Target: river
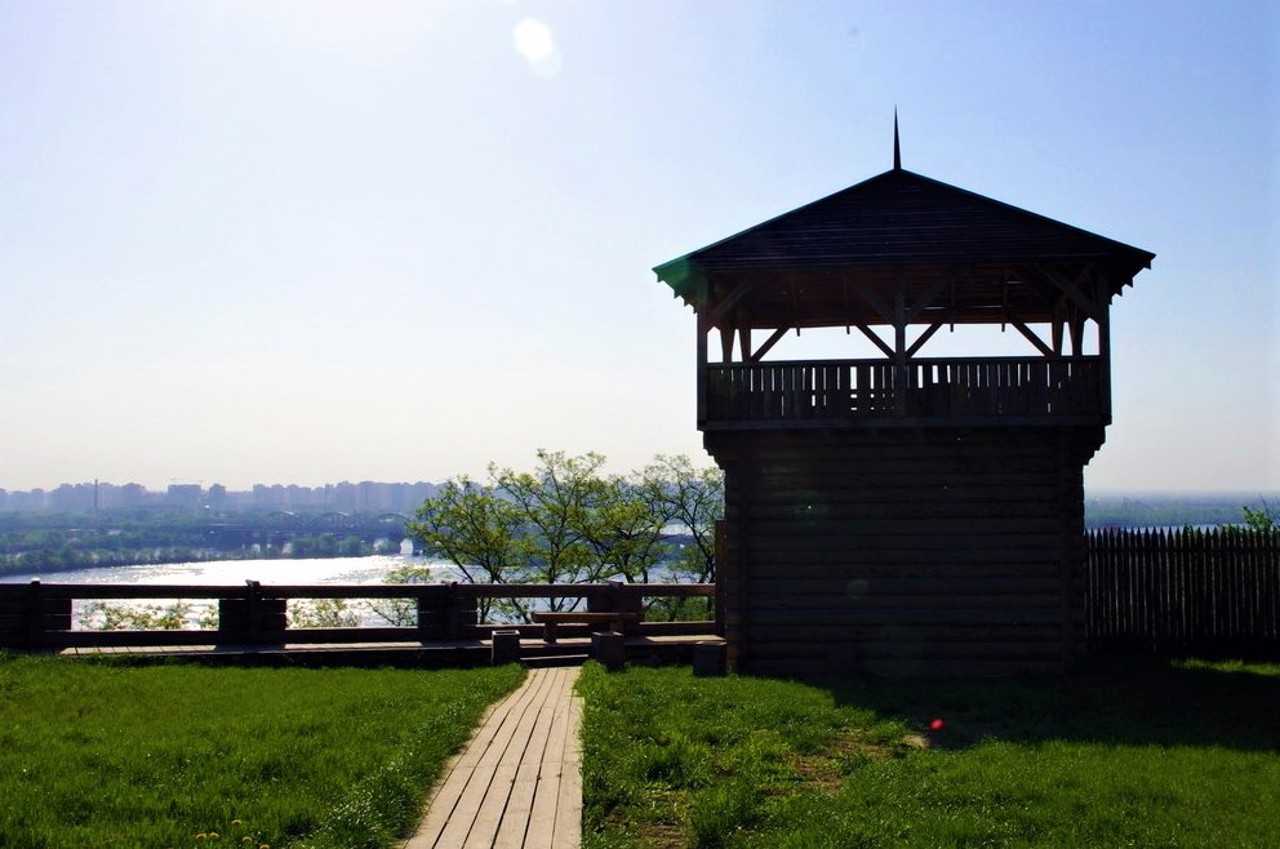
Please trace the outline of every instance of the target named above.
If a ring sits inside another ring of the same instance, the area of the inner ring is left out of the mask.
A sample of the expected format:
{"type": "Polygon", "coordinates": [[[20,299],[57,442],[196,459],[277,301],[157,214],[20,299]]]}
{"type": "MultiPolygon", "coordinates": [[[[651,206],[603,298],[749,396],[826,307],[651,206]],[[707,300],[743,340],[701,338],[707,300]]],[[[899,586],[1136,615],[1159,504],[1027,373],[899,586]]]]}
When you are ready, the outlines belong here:
{"type": "MultiPolygon", "coordinates": [[[[354,558],[279,559],[216,561],[108,567],[41,574],[21,574],[0,576],[1,583],[27,583],[37,578],[43,583],[107,584],[118,585],[242,585],[248,580],[255,580],[264,585],[279,584],[299,585],[318,584],[382,584],[388,572],[407,567],[427,568],[438,574],[441,581],[449,580],[451,572],[448,565],[409,555],[375,555],[354,558]]],[[[193,627],[215,607],[213,601],[193,599],[186,617],[189,627],[193,627]]],[[[89,602],[80,601],[73,604],[73,628],[94,627],[93,620],[89,602]]],[[[362,625],[386,625],[386,621],[371,613],[369,606],[354,602],[352,608],[362,625]]],[[[127,602],[113,602],[138,609],[164,606],[156,602],[133,605],[127,602]]]]}
{"type": "Polygon", "coordinates": [[[376,555],[354,558],[277,559],[211,561],[107,567],[39,574],[20,574],[0,576],[2,583],[25,583],[38,579],[45,583],[241,585],[247,580],[256,580],[263,584],[323,584],[346,583],[359,584],[380,583],[388,572],[409,566],[439,569],[446,580],[447,565],[423,558],[405,555],[376,555]]]}

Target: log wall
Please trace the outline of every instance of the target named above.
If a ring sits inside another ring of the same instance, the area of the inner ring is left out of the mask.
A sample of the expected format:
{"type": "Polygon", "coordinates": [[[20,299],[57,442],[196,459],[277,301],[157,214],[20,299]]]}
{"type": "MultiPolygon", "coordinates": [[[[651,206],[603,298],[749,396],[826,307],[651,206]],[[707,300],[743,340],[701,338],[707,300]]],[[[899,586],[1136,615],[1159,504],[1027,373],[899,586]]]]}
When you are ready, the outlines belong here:
{"type": "Polygon", "coordinates": [[[719,577],[731,663],[744,672],[807,677],[826,674],[985,676],[1061,673],[1083,652],[1083,467],[1103,440],[1102,428],[1015,428],[707,432],[704,443],[726,473],[726,512],[719,577]]]}

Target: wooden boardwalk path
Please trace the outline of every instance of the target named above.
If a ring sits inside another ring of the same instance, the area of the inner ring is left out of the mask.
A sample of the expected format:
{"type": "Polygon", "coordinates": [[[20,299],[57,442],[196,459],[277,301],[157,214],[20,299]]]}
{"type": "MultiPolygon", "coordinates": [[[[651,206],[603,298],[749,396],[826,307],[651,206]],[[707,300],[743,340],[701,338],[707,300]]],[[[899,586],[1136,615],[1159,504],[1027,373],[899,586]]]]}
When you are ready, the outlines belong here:
{"type": "Polygon", "coordinates": [[[581,703],[572,690],[579,671],[578,667],[531,669],[524,684],[491,710],[465,749],[449,763],[427,806],[422,823],[402,849],[562,849],[581,845],[581,752],[578,737],[581,703]]]}

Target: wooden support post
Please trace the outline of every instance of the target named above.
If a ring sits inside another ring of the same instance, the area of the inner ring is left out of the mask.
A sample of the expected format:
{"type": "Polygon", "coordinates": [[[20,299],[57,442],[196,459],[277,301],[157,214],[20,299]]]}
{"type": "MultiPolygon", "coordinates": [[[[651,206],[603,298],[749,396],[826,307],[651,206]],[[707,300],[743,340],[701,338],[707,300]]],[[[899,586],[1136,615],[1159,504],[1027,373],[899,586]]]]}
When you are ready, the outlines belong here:
{"type": "Polygon", "coordinates": [[[446,584],[416,588],[417,622],[418,638],[423,641],[432,641],[448,639],[448,613],[450,589],[446,584]]]}
{"type": "MultiPolygon", "coordinates": [[[[1110,424],[1112,420],[1112,410],[1110,364],[1110,337],[1109,304],[1104,302],[1101,307],[1098,318],[1099,374],[1100,409],[1103,415],[1105,424],[1110,424]]],[[[1100,283],[1100,289],[1108,282],[1104,276],[1100,283]]]]}
{"type": "Polygon", "coordinates": [[[733,358],[733,352],[735,328],[731,326],[727,327],[720,327],[719,331],[721,339],[721,346],[722,362],[727,363],[731,362],[733,358]]]}
{"type": "Polygon", "coordinates": [[[502,665],[519,662],[521,655],[520,632],[514,629],[510,630],[497,630],[492,633],[491,650],[491,664],[496,665],[502,665]]]}
{"type": "Polygon", "coordinates": [[[698,677],[709,677],[722,676],[726,674],[727,648],[725,643],[718,641],[700,641],[693,647],[693,674],[698,677]]]}
{"type": "Polygon", "coordinates": [[[696,322],[696,401],[697,423],[700,428],[706,421],[708,413],[707,394],[708,347],[707,336],[710,328],[700,313],[696,322]]]}
{"type": "Polygon", "coordinates": [[[452,582],[449,586],[447,613],[447,639],[456,640],[470,639],[475,636],[478,619],[478,607],[476,598],[469,593],[464,592],[458,582],[452,582]]]}
{"type": "Polygon", "coordinates": [[[224,598],[219,601],[219,611],[218,642],[224,644],[278,645],[284,643],[287,624],[287,600],[283,598],[269,598],[262,595],[260,583],[247,579],[243,596],[239,598],[224,598]]]}
{"type": "Polygon", "coordinates": [[[15,594],[0,602],[0,646],[28,650],[44,648],[57,645],[57,634],[71,630],[72,603],[70,598],[48,598],[39,579],[34,579],[24,588],[14,587],[15,594]]]}
{"type": "Polygon", "coordinates": [[[714,598],[714,612],[715,632],[721,636],[725,636],[725,573],[728,545],[728,533],[725,519],[715,520],[714,529],[714,556],[716,591],[714,598]]]}
{"type": "Polygon", "coordinates": [[[258,619],[259,611],[260,582],[252,580],[246,580],[246,623],[249,642],[255,644],[260,643],[260,627],[258,619]]]}
{"type": "Polygon", "coordinates": [[[894,386],[895,398],[895,414],[900,417],[906,417],[906,408],[908,381],[908,355],[906,341],[906,323],[905,282],[901,278],[895,283],[894,318],[895,340],[894,350],[895,372],[894,386]]]}
{"type": "Polygon", "coordinates": [[[44,644],[44,631],[41,613],[42,609],[41,586],[39,579],[33,579],[29,585],[24,616],[25,641],[27,649],[36,649],[44,644]]]}
{"type": "Polygon", "coordinates": [[[612,672],[622,669],[626,662],[626,652],[623,634],[615,631],[604,631],[592,633],[591,657],[601,663],[612,672]]]}

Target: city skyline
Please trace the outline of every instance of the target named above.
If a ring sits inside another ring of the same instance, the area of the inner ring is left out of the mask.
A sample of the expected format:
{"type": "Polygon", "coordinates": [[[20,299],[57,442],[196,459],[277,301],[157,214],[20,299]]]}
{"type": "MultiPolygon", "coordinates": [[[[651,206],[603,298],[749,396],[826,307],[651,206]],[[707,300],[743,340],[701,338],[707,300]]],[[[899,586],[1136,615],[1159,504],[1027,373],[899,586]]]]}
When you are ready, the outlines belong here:
{"type": "MultiPolygon", "coordinates": [[[[894,106],[901,117],[903,168],[1156,253],[1156,259],[1112,309],[1114,422],[1085,475],[1090,490],[1273,492],[1280,489],[1280,108],[1280,12],[1264,0],[1228,4],[943,2],[775,3],[583,4],[498,0],[364,3],[219,0],[199,4],[0,2],[0,411],[0,483],[12,492],[88,480],[209,481],[240,489],[256,481],[441,480],[463,473],[482,479],[487,465],[529,469],[538,449],[604,453],[617,474],[644,466],[657,454],[684,454],[709,466],[694,419],[694,318],[651,273],[653,266],[890,169],[894,106]]],[[[934,336],[921,356],[1005,350],[1019,338],[972,340],[961,330],[934,336]]]]}
{"type": "Polygon", "coordinates": [[[366,480],[357,482],[343,481],[315,486],[292,484],[256,484],[246,489],[233,489],[214,482],[207,487],[200,483],[172,483],[161,489],[153,489],[134,482],[119,484],[106,481],[63,483],[51,489],[11,490],[0,487],[0,512],[94,512],[146,507],[197,509],[207,507],[217,510],[320,508],[338,511],[378,512],[411,511],[439,490],[438,482],[391,482],[366,480]]]}

